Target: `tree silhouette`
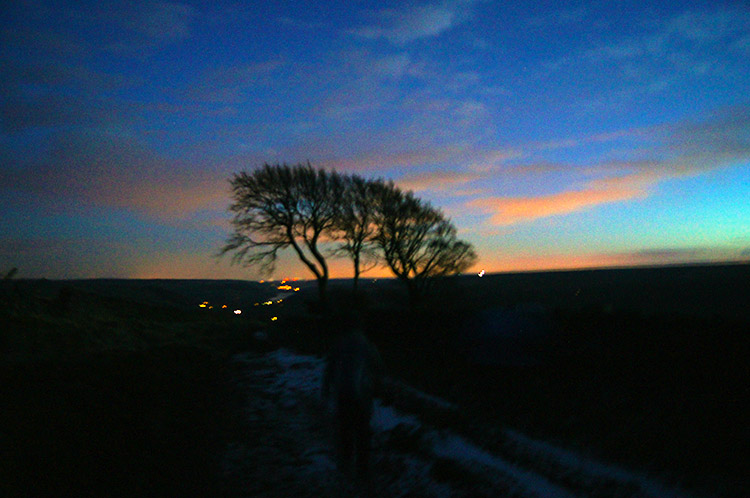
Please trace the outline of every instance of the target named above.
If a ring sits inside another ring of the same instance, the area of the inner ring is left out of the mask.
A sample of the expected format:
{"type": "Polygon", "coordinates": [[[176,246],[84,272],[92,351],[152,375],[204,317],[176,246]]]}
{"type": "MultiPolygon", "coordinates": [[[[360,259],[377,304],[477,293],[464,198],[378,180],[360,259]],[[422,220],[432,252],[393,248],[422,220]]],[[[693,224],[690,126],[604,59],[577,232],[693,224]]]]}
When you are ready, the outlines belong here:
{"type": "Polygon", "coordinates": [[[356,291],[363,264],[384,261],[398,279],[406,284],[412,305],[418,301],[435,278],[460,273],[476,262],[476,255],[471,245],[457,239],[455,226],[439,210],[419,199],[411,192],[403,192],[391,182],[365,179],[355,175],[347,176],[314,168],[309,163],[292,166],[265,164],[257,170],[237,173],[230,180],[233,201],[228,209],[235,214],[231,220],[234,230],[220,254],[233,252],[233,262],[260,266],[263,270],[272,271],[280,251],[291,247],[316,278],[322,307],[327,307],[328,266],[320,246],[324,242],[341,241],[340,247],[333,253],[344,254],[352,258],[354,269],[354,287],[356,291]]]}
{"type": "Polygon", "coordinates": [[[406,284],[411,304],[416,304],[423,295],[433,278],[460,273],[475,263],[477,257],[471,245],[456,238],[456,230],[452,223],[443,216],[442,212],[416,197],[410,192],[403,192],[391,183],[380,183],[375,186],[377,203],[376,222],[378,229],[375,239],[385,261],[396,277],[406,284]]]}
{"type": "Polygon", "coordinates": [[[353,290],[357,292],[360,273],[372,268],[377,264],[378,258],[373,241],[378,230],[375,224],[376,213],[374,199],[374,195],[382,182],[378,181],[367,180],[357,175],[343,177],[344,183],[343,197],[339,206],[337,226],[338,230],[338,238],[343,240],[336,254],[345,254],[352,259],[354,272],[353,277],[353,290]]]}
{"type": "Polygon", "coordinates": [[[322,241],[334,231],[337,211],[336,206],[340,200],[343,189],[341,177],[335,173],[315,169],[308,163],[293,166],[268,164],[250,173],[244,171],[236,174],[230,179],[233,201],[229,208],[234,215],[231,221],[234,231],[220,253],[234,252],[232,261],[248,265],[259,265],[263,270],[272,271],[275,266],[279,251],[291,247],[300,259],[316,278],[321,304],[325,307],[327,302],[328,265],[320,247],[322,241]]]}

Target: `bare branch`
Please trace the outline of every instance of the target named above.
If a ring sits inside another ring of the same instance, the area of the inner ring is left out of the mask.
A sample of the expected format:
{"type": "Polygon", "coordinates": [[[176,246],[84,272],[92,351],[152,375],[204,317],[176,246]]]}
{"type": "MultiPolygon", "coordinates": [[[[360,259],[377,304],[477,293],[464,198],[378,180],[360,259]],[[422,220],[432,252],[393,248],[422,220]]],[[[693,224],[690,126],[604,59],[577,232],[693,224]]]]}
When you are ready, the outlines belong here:
{"type": "Polygon", "coordinates": [[[338,196],[340,181],[337,174],[315,169],[309,163],[292,166],[265,164],[260,168],[250,172],[243,171],[234,175],[230,180],[233,201],[228,209],[234,214],[232,220],[233,232],[219,254],[233,253],[232,262],[260,267],[263,271],[272,271],[280,251],[291,247],[300,259],[318,280],[321,298],[325,300],[324,291],[328,275],[328,267],[325,259],[318,247],[318,242],[324,234],[333,233],[336,214],[335,203],[338,196]]]}

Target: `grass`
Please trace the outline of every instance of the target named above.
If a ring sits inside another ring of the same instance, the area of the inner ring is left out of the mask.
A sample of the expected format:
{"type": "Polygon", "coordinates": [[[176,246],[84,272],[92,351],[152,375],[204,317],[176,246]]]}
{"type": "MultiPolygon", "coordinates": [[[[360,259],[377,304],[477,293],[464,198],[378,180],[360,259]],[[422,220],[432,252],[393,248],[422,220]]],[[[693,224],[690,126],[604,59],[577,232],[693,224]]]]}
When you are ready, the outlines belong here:
{"type": "Polygon", "coordinates": [[[84,292],[76,289],[62,291],[43,286],[33,289],[7,290],[0,297],[0,320],[5,326],[1,336],[0,395],[0,496],[215,496],[220,488],[218,461],[225,441],[237,423],[237,398],[227,381],[227,357],[231,352],[252,347],[251,332],[258,326],[253,321],[157,306],[84,292]]]}

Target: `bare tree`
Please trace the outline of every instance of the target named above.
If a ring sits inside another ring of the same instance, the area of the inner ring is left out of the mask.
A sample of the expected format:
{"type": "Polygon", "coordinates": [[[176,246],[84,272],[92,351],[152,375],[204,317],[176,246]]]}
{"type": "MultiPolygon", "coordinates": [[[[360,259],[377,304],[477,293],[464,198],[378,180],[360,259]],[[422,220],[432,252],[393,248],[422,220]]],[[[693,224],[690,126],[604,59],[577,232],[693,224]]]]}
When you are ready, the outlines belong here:
{"type": "Polygon", "coordinates": [[[234,214],[232,221],[234,231],[220,253],[234,252],[232,261],[248,265],[259,265],[263,270],[272,271],[280,251],[291,247],[300,259],[316,278],[322,305],[327,306],[327,285],[329,277],[329,269],[320,245],[334,231],[336,218],[336,205],[341,197],[342,183],[339,175],[322,170],[316,170],[309,163],[292,166],[264,164],[262,168],[249,172],[236,173],[230,180],[233,201],[229,208],[234,214]]]}
{"type": "Polygon", "coordinates": [[[381,183],[376,187],[377,211],[376,217],[378,229],[375,240],[386,262],[397,278],[406,284],[412,305],[418,301],[434,278],[456,274],[465,270],[476,261],[477,256],[470,244],[457,239],[455,226],[443,216],[442,212],[417,198],[410,192],[405,193],[391,183],[381,183]]]}
{"type": "Polygon", "coordinates": [[[373,201],[373,196],[380,181],[371,181],[356,175],[343,177],[344,185],[343,197],[339,206],[337,226],[338,230],[338,238],[343,240],[336,253],[348,256],[352,259],[354,272],[353,277],[353,286],[355,293],[358,289],[358,283],[360,274],[374,267],[378,263],[378,258],[374,243],[377,227],[375,223],[376,207],[373,201]]]}

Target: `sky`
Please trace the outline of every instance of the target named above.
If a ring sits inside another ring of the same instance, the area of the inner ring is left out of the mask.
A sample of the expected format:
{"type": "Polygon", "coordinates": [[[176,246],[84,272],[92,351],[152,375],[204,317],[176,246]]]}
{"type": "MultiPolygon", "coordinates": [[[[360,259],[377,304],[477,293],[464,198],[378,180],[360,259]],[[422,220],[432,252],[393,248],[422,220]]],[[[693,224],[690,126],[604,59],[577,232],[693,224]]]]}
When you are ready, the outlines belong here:
{"type": "MultiPolygon", "coordinates": [[[[491,272],[750,260],[750,6],[745,2],[560,1],[280,2],[12,2],[0,14],[0,273],[18,266],[20,278],[248,278],[311,277],[291,253],[283,256],[270,276],[215,256],[230,233],[229,179],[233,173],[267,164],[309,162],[314,166],[376,178],[388,178],[443,210],[480,257],[473,270],[491,272]]],[[[349,261],[331,260],[333,277],[351,277],[349,261]]],[[[381,267],[364,276],[387,276],[381,267]]]]}

